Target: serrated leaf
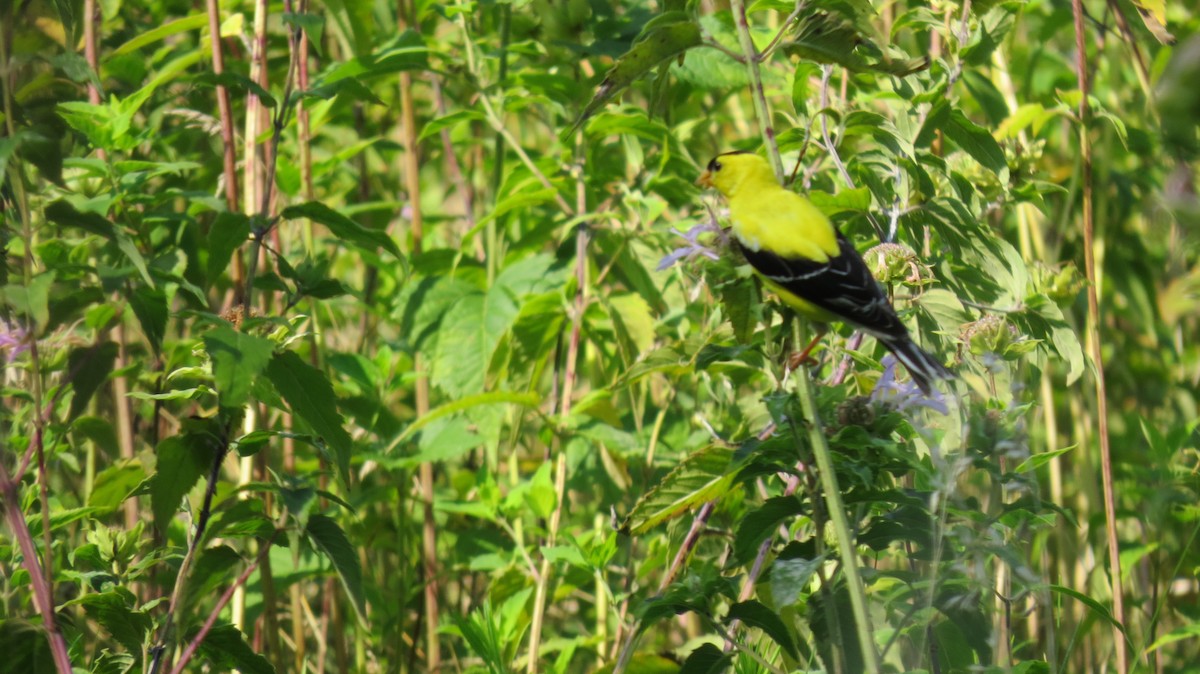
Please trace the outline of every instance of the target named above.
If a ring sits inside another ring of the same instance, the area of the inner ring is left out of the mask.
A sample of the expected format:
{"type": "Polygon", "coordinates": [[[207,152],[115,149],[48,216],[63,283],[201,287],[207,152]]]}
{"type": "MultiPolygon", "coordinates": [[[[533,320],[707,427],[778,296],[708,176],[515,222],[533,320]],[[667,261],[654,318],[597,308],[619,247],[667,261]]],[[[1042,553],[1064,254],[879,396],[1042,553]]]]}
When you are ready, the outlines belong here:
{"type": "Polygon", "coordinates": [[[747,514],[738,524],[733,543],[734,559],[740,563],[744,563],[754,558],[763,542],[773,536],[777,527],[783,522],[798,515],[804,510],[803,502],[798,496],[780,496],[768,499],[763,505],[747,514]]]}
{"type": "Polygon", "coordinates": [[[325,226],[336,236],[368,252],[381,248],[387,251],[397,258],[403,258],[402,253],[393,239],[384,231],[365,228],[346,216],[319,202],[314,201],[285,208],[281,214],[281,218],[290,219],[307,218],[325,226]]]}
{"type": "Polygon", "coordinates": [[[760,602],[753,600],[736,603],[730,607],[727,617],[728,620],[739,620],[747,625],[760,629],[785,650],[793,658],[799,657],[796,646],[786,625],[780,617],[760,602]]]}
{"type": "Polygon", "coordinates": [[[156,449],[156,472],[150,479],[150,493],[154,523],[160,531],[165,532],[182,499],[213,464],[214,456],[211,445],[188,435],[173,435],[161,441],[156,449]]]}
{"type": "Polygon", "coordinates": [[[787,559],[778,559],[771,565],[770,586],[771,597],[774,605],[782,609],[799,603],[812,577],[821,565],[825,563],[825,558],[820,556],[812,559],[795,558],[787,559]]]}
{"type": "Polygon", "coordinates": [[[275,355],[266,367],[266,375],[282,398],[288,403],[294,413],[312,428],[333,451],[335,460],[342,478],[348,481],[350,458],[353,442],[343,425],[343,419],[338,409],[336,397],[329,379],[320,371],[307,364],[295,352],[285,351],[275,355]]]}
{"type": "Polygon", "coordinates": [[[633,45],[630,50],[620,57],[606,75],[595,95],[575,122],[561,136],[569,137],[591,116],[636,80],[666,60],[677,56],[702,43],[700,27],[689,19],[658,26],[643,34],[641,40],[633,45]]]}
{"type": "Polygon", "coordinates": [[[731,465],[735,453],[731,449],[716,445],[711,445],[686,458],[638,501],[622,525],[622,529],[633,535],[642,535],[659,524],[724,495],[733,483],[740,469],[731,465]]]}
{"type": "Polygon", "coordinates": [[[362,584],[362,576],[357,552],[341,528],[333,519],[321,514],[310,515],[306,528],[307,534],[316,547],[331,561],[349,596],[360,618],[364,621],[366,607],[362,584]]]}
{"type": "Polygon", "coordinates": [[[218,74],[211,72],[204,72],[197,76],[194,81],[198,84],[212,87],[221,86],[241,94],[249,93],[255,95],[266,108],[274,108],[278,105],[274,97],[258,83],[239,73],[227,71],[218,74]]]}
{"type": "MultiPolygon", "coordinates": [[[[236,670],[245,674],[274,674],[276,670],[264,656],[254,651],[246,641],[243,633],[231,624],[217,624],[209,631],[197,650],[198,654],[212,662],[216,671],[229,671],[236,670]]],[[[185,641],[192,641],[198,632],[199,626],[188,631],[185,641]]]]}
{"type": "Polygon", "coordinates": [[[57,671],[45,632],[34,624],[18,618],[0,619],[0,653],[4,653],[4,664],[8,671],[32,674],[55,674],[57,671]]]}
{"type": "Polygon", "coordinates": [[[134,490],[146,477],[141,464],[130,460],[115,463],[99,473],[96,477],[93,489],[88,498],[88,505],[110,511],[116,509],[134,490]]]}
{"type": "Polygon", "coordinates": [[[132,597],[118,589],[109,592],[86,594],[75,602],[82,606],[89,617],[98,623],[118,642],[130,652],[141,652],[146,635],[152,624],[151,618],[148,614],[132,609],[132,597]]]}
{"type": "Polygon", "coordinates": [[[1004,152],[990,132],[972,122],[959,109],[951,109],[941,129],[947,137],[983,166],[997,174],[1003,180],[1007,180],[1008,168],[1004,152]]]}
{"type": "Polygon", "coordinates": [[[225,323],[203,335],[203,343],[212,363],[213,377],[221,406],[232,409],[241,407],[248,399],[255,381],[271,360],[276,345],[273,341],[238,331],[225,323]]]}
{"type": "Polygon", "coordinates": [[[229,545],[218,545],[203,549],[198,555],[188,577],[186,589],[187,605],[192,605],[215,592],[224,585],[230,584],[237,576],[235,570],[242,561],[241,556],[229,545]]]}

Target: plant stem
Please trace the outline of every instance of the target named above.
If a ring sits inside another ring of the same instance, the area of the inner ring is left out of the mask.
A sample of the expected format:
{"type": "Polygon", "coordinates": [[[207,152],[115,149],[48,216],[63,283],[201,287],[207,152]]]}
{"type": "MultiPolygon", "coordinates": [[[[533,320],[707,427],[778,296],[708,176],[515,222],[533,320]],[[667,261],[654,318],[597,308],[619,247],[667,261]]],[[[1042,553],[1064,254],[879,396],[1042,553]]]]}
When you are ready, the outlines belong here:
{"type": "Polygon", "coordinates": [[[1088,67],[1081,0],[1072,0],[1076,44],[1077,76],[1081,95],[1079,105],[1080,156],[1082,168],[1083,231],[1088,303],[1087,329],[1095,370],[1095,383],[1106,536],[1109,556],[1111,589],[1113,600],[1113,617],[1118,625],[1112,626],[1118,674],[1127,674],[1129,666],[1122,627],[1125,623],[1119,542],[1117,534],[1112,462],[1109,433],[1105,375],[1100,330],[1101,321],[1098,297],[1098,286],[1095,254],[1092,152],[1089,133],[1091,115],[1088,100],[1089,92],[1088,67]]]}
{"type": "Polygon", "coordinates": [[[263,543],[258,554],[254,560],[222,595],[215,606],[210,612],[205,622],[192,640],[183,652],[173,668],[170,674],[182,674],[188,664],[198,648],[214,625],[224,608],[229,602],[237,589],[242,587],[256,568],[266,559],[272,546],[273,541],[283,529],[276,529],[269,539],[263,543]]]}
{"type": "Polygon", "coordinates": [[[797,390],[803,411],[807,420],[810,439],[824,493],[829,516],[835,532],[857,630],[866,673],[876,674],[880,672],[879,656],[875,643],[863,583],[859,573],[857,553],[843,503],[833,461],[821,422],[816,404],[814,387],[808,369],[800,368],[796,373],[797,390]]]}
{"type": "MultiPolygon", "coordinates": [[[[806,368],[801,368],[796,372],[797,389],[804,414],[807,418],[810,437],[829,511],[836,534],[867,674],[878,674],[880,670],[879,656],[873,640],[873,634],[863,585],[858,568],[858,558],[843,504],[832,459],[816,405],[815,392],[810,374],[806,368]]],[[[753,90],[756,112],[768,151],[768,158],[775,172],[777,180],[782,184],[786,178],[783,165],[770,123],[770,112],[764,95],[758,65],[759,56],[755,50],[749,31],[743,0],[731,0],[731,7],[735,17],[740,41],[747,58],[747,69],[753,90]]],[[[829,71],[827,66],[822,91],[826,90],[829,71]]]]}
{"type": "MultiPolygon", "coordinates": [[[[704,531],[708,521],[715,509],[716,501],[709,501],[702,506],[694,518],[691,526],[673,560],[670,568],[659,585],[658,594],[663,594],[676,577],[704,531]]],[[[612,674],[623,674],[629,664],[641,633],[639,620],[630,626],[612,674]]]]}
{"type": "MultiPolygon", "coordinates": [[[[436,672],[440,666],[440,646],[438,630],[440,619],[439,590],[439,565],[437,553],[436,525],[433,506],[435,498],[433,463],[424,461],[418,468],[418,478],[422,508],[422,568],[424,584],[424,616],[426,651],[426,672],[436,672]]],[[[419,160],[415,110],[412,92],[413,84],[410,72],[401,72],[400,85],[403,144],[402,164],[410,210],[411,255],[414,260],[422,253],[424,234],[420,195],[419,160]]],[[[430,410],[430,395],[428,378],[420,354],[414,354],[414,369],[417,375],[414,387],[415,412],[419,419],[430,410]]],[[[415,5],[405,0],[399,0],[398,11],[402,29],[415,24],[415,5]]]]}
{"type": "Polygon", "coordinates": [[[777,180],[782,184],[785,178],[785,172],[780,155],[763,86],[759,64],[761,57],[754,44],[750,33],[744,0],[731,0],[730,5],[735,21],[740,45],[745,55],[747,73],[750,79],[753,102],[764,144],[768,151],[768,158],[774,170],[777,180]]]}

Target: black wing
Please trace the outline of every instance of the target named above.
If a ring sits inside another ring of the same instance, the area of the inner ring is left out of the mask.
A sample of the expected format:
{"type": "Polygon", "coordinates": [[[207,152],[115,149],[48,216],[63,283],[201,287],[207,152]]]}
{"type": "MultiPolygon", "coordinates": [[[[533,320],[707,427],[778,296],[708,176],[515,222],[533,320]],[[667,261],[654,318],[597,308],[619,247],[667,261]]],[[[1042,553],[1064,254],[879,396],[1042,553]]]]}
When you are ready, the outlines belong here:
{"type": "Polygon", "coordinates": [[[749,262],[760,274],[805,300],[874,335],[887,338],[907,337],[907,329],[900,320],[883,290],[871,273],[862,257],[844,235],[837,231],[840,255],[824,263],[796,258],[787,258],[765,250],[754,251],[738,243],[749,262]]]}

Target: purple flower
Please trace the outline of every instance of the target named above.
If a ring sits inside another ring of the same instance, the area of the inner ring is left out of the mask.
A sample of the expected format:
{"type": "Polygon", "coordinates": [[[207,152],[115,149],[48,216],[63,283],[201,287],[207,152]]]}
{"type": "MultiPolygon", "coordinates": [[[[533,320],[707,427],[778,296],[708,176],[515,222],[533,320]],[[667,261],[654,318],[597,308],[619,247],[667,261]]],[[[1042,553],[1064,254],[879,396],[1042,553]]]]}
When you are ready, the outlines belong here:
{"type": "Polygon", "coordinates": [[[896,379],[896,359],[889,353],[883,359],[884,370],[869,397],[875,403],[888,406],[908,416],[923,408],[932,410],[944,415],[950,412],[942,394],[935,389],[931,395],[927,395],[912,381],[901,382],[896,379]]]}
{"type": "Polygon", "coordinates": [[[700,235],[708,233],[716,233],[721,240],[725,235],[714,216],[707,221],[699,223],[690,228],[686,233],[673,232],[687,243],[683,246],[676,248],[662,258],[657,266],[655,271],[664,271],[682,260],[689,260],[702,256],[715,261],[719,259],[719,254],[713,247],[699,241],[700,235]]]}
{"type": "Polygon", "coordinates": [[[26,330],[19,326],[12,326],[4,321],[0,321],[0,353],[7,353],[6,362],[11,362],[17,358],[20,354],[28,350],[30,345],[30,336],[26,330]]]}

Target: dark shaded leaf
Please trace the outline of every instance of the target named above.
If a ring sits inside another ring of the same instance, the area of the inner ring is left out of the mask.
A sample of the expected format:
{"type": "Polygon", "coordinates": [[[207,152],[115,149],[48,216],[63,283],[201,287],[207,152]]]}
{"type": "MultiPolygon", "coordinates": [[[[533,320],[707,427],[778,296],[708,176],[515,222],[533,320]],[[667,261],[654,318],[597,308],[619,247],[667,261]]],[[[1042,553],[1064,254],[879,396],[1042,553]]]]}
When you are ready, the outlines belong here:
{"type": "Polygon", "coordinates": [[[161,352],[162,342],[164,337],[169,316],[169,309],[166,296],[161,290],[143,286],[139,286],[126,296],[133,311],[142,327],[143,332],[156,353],[161,352]]]}
{"type": "MultiPolygon", "coordinates": [[[[197,651],[199,655],[212,662],[217,671],[229,671],[235,669],[246,674],[273,674],[276,670],[264,656],[253,651],[246,641],[242,632],[232,625],[226,624],[218,624],[207,633],[197,651]]],[[[187,633],[186,642],[192,641],[198,633],[199,628],[194,628],[187,633]]]]}
{"type": "Polygon", "coordinates": [[[74,388],[74,395],[69,412],[69,418],[74,419],[83,413],[96,390],[106,381],[113,368],[119,349],[116,343],[107,341],[96,345],[73,350],[68,358],[67,370],[71,377],[71,382],[74,388]]]}
{"type": "Polygon", "coordinates": [[[365,619],[365,598],[362,586],[362,577],[358,554],[340,527],[333,519],[323,515],[316,514],[309,517],[306,531],[311,541],[331,561],[355,607],[361,619],[365,619]]]}
{"type": "Polygon", "coordinates": [[[254,382],[270,361],[276,345],[273,341],[238,331],[223,323],[203,336],[206,351],[212,361],[212,371],[221,406],[232,409],[241,407],[248,399],[254,382]]]}
{"type": "Polygon", "coordinates": [[[799,655],[791,634],[782,619],[776,614],[758,601],[750,600],[735,604],[729,608],[727,620],[739,620],[749,626],[760,629],[785,650],[791,657],[795,658],[799,655]]]}
{"type": "Polygon", "coordinates": [[[235,251],[248,240],[251,230],[250,220],[245,214],[231,212],[223,212],[218,214],[209,231],[207,242],[208,258],[206,268],[207,285],[212,286],[216,280],[230,265],[231,259],[235,251]]]}
{"type": "Polygon", "coordinates": [[[337,408],[337,400],[328,378],[320,371],[307,364],[295,352],[285,351],[274,356],[266,368],[266,374],[280,395],[300,418],[312,428],[332,450],[342,479],[348,479],[352,440],[343,427],[343,419],[337,408]]]}

